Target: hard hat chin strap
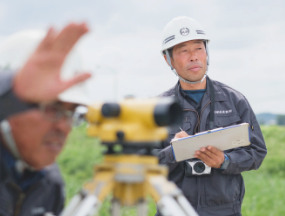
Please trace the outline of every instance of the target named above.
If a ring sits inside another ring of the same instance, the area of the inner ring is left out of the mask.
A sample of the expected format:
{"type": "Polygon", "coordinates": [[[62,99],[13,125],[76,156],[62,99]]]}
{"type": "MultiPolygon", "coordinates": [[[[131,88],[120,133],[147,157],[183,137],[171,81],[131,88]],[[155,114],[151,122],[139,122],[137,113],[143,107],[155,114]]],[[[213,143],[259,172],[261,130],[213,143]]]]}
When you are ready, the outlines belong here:
{"type": "Polygon", "coordinates": [[[178,74],[174,68],[173,67],[171,63],[171,59],[169,53],[169,51],[167,50],[165,50],[167,61],[172,70],[176,76],[178,76],[180,80],[187,83],[192,84],[202,83],[206,77],[208,72],[209,58],[209,54],[208,50],[207,41],[204,41],[207,55],[207,69],[205,74],[201,80],[199,81],[193,82],[185,79],[178,75],[178,74]]]}
{"type": "Polygon", "coordinates": [[[36,170],[35,169],[22,160],[21,156],[14,139],[11,131],[11,127],[8,121],[7,120],[3,120],[0,124],[0,128],[3,139],[4,140],[7,147],[12,154],[17,160],[15,164],[17,170],[21,173],[25,170],[23,169],[28,169],[32,171],[36,170]]]}

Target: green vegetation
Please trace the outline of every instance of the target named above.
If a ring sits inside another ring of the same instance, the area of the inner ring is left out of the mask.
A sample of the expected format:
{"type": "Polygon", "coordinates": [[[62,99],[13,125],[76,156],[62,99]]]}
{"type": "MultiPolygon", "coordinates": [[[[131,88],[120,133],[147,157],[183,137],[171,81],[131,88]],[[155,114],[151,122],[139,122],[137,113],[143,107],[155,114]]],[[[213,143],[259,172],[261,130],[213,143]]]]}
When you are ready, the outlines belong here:
{"type": "Polygon", "coordinates": [[[245,181],[246,194],[243,202],[242,211],[243,215],[247,216],[248,215],[252,216],[259,215],[270,216],[277,215],[275,216],[285,215],[284,195],[285,191],[285,127],[275,126],[263,126],[262,131],[267,145],[268,153],[262,165],[259,170],[242,173],[245,181]]]}
{"type": "MultiPolygon", "coordinates": [[[[242,208],[243,216],[275,216],[285,215],[285,207],[284,203],[285,185],[285,127],[275,126],[263,126],[262,129],[268,150],[268,153],[260,169],[256,171],[252,171],[243,173],[245,182],[246,192],[242,208]]],[[[86,137],[86,130],[84,125],[73,129],[64,151],[61,155],[58,160],[66,185],[67,203],[73,195],[80,190],[83,183],[93,178],[93,166],[101,161],[102,157],[101,153],[102,149],[97,139],[86,137]]],[[[109,211],[110,207],[110,196],[102,207],[98,215],[102,216],[106,216],[110,215],[109,211]]],[[[127,216],[136,215],[136,208],[124,208],[122,213],[127,216]]],[[[149,215],[154,215],[156,211],[154,201],[149,201],[149,215]]]]}

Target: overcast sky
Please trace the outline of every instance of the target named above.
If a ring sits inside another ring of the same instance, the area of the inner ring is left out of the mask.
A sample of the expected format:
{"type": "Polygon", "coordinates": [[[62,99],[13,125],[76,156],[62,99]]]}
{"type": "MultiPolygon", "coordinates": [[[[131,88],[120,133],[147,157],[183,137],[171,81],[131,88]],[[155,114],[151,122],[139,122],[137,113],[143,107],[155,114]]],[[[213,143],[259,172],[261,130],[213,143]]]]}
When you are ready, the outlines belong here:
{"type": "Polygon", "coordinates": [[[93,0],[83,0],[79,1],[67,0],[35,0],[15,1],[0,1],[0,44],[11,34],[24,29],[46,29],[50,26],[61,27],[71,21],[85,21],[89,24],[91,32],[83,38],[77,46],[83,60],[83,68],[91,70],[96,74],[89,85],[94,100],[105,100],[120,99],[127,95],[133,95],[139,97],[150,97],[155,96],[172,87],[177,81],[177,77],[173,75],[160,53],[160,48],[162,41],[162,32],[165,25],[173,18],[179,16],[189,16],[199,21],[211,39],[209,47],[210,51],[210,58],[209,77],[225,83],[245,94],[256,113],[266,112],[285,113],[285,40],[285,1],[281,0],[214,0],[177,0],[173,1],[167,0],[107,0],[103,1],[93,0]]]}

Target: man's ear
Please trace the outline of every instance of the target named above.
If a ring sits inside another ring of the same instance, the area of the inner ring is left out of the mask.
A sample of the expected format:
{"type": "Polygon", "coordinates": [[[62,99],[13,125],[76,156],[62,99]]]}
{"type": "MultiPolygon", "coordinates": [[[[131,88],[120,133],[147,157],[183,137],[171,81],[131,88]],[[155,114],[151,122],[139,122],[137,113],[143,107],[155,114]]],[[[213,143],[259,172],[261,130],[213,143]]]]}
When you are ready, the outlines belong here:
{"type": "Polygon", "coordinates": [[[166,54],[165,56],[164,54],[164,58],[166,62],[168,65],[169,66],[170,66],[167,60],[166,54]]]}

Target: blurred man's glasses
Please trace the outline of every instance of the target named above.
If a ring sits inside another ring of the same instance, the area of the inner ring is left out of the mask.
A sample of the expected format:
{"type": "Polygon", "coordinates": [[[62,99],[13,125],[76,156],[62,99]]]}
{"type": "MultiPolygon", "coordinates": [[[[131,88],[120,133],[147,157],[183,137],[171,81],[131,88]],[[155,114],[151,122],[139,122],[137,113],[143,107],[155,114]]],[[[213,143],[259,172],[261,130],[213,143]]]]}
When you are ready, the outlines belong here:
{"type": "Polygon", "coordinates": [[[41,104],[40,107],[41,112],[44,113],[45,117],[47,117],[50,121],[55,122],[65,119],[70,126],[79,126],[85,120],[84,116],[87,111],[87,108],[83,106],[79,106],[71,110],[68,109],[61,104],[59,103],[53,103],[49,104],[41,104]]]}

